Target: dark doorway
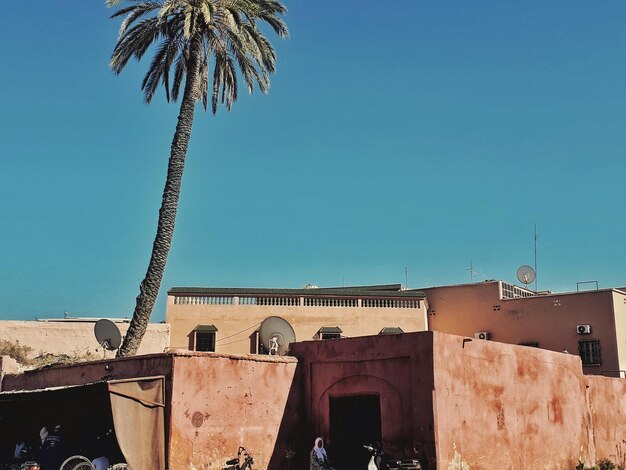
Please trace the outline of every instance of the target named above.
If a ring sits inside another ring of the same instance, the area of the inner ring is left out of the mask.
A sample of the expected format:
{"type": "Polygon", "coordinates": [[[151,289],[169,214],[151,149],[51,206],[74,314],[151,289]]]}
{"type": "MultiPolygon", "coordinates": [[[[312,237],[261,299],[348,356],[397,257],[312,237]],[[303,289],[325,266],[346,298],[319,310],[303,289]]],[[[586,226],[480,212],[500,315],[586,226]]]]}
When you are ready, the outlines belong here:
{"type": "Polygon", "coordinates": [[[381,442],[381,423],[380,398],[376,395],[356,395],[353,396],[330,397],[330,440],[332,444],[332,453],[328,453],[332,464],[338,470],[366,470],[369,459],[369,454],[363,445],[381,442]]]}

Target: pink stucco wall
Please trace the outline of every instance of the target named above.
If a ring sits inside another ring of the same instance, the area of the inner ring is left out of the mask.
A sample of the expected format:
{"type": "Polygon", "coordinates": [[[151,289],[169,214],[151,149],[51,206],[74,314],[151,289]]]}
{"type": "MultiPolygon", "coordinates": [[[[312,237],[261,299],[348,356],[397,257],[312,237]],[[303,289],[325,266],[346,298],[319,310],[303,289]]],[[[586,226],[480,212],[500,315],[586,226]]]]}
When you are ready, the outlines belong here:
{"type": "MultiPolygon", "coordinates": [[[[626,380],[583,375],[579,356],[434,332],[306,342],[292,345],[293,358],[205,353],[170,353],[49,368],[17,375],[7,374],[2,383],[3,390],[31,389],[112,379],[164,375],[166,379],[166,423],[169,469],[221,469],[226,459],[232,457],[240,444],[245,446],[254,454],[259,469],[280,470],[305,468],[314,436],[331,436],[329,398],[363,394],[380,396],[383,447],[393,455],[404,457],[418,454],[425,469],[470,470],[539,468],[559,470],[573,469],[579,458],[588,464],[605,457],[624,464],[626,447],[626,380]]],[[[328,440],[329,451],[333,452],[333,441],[328,440]]]]}
{"type": "Polygon", "coordinates": [[[209,353],[191,353],[186,356],[177,355],[174,359],[174,376],[170,409],[170,453],[169,468],[214,470],[223,469],[226,460],[235,456],[239,445],[243,445],[255,458],[255,468],[266,469],[272,454],[296,367],[296,360],[290,357],[249,356],[232,356],[209,353]]]}
{"type": "Polygon", "coordinates": [[[608,457],[616,461],[623,458],[626,417],[626,381],[622,379],[584,376],[579,356],[434,332],[426,332],[387,337],[369,337],[323,342],[298,343],[291,348],[302,364],[301,386],[304,391],[303,407],[307,412],[308,422],[304,428],[323,435],[330,435],[328,395],[374,393],[380,396],[384,447],[395,452],[415,448],[425,467],[452,470],[484,470],[498,468],[515,469],[536,468],[560,470],[573,468],[579,458],[590,464],[598,459],[608,457]]]}
{"type": "Polygon", "coordinates": [[[76,364],[71,366],[58,366],[17,374],[6,374],[3,379],[1,390],[30,390],[58,386],[84,384],[107,380],[165,375],[166,395],[165,413],[167,457],[170,469],[218,470],[223,468],[226,460],[235,456],[239,445],[245,446],[253,455],[258,468],[266,468],[272,456],[297,363],[293,357],[237,356],[210,353],[174,353],[158,354],[76,364]]]}
{"type": "Polygon", "coordinates": [[[590,453],[590,424],[585,397],[585,384],[579,357],[535,348],[524,347],[441,334],[434,334],[434,413],[436,417],[437,465],[443,468],[464,469],[463,463],[473,470],[500,468],[514,469],[533,468],[561,470],[574,467],[581,455],[588,462],[590,453]]]}
{"type": "Polygon", "coordinates": [[[592,425],[592,432],[591,437],[595,448],[591,460],[608,458],[626,468],[626,380],[596,376],[585,376],[587,396],[588,411],[592,425]]]}
{"type": "MultiPolygon", "coordinates": [[[[299,385],[302,389],[301,404],[302,416],[306,416],[307,423],[299,426],[304,435],[298,440],[287,434],[281,444],[287,448],[309,449],[316,436],[324,436],[330,452],[338,452],[332,438],[329,405],[331,397],[354,395],[371,395],[380,397],[382,437],[383,448],[390,454],[399,457],[419,455],[424,458],[434,457],[435,449],[432,406],[433,372],[432,332],[399,335],[380,335],[338,340],[302,342],[292,345],[292,351],[299,361],[299,385]]],[[[302,465],[309,455],[305,453],[299,456],[302,465]]]]}
{"type": "Polygon", "coordinates": [[[4,391],[17,390],[29,390],[60,386],[84,384],[107,380],[157,376],[163,375],[167,380],[171,380],[172,354],[154,354],[120,359],[112,359],[80,363],[72,365],[58,365],[16,374],[7,374],[3,379],[0,390],[4,391]]]}
{"type": "Polygon", "coordinates": [[[583,368],[585,374],[601,374],[626,368],[626,294],[610,289],[554,294],[512,299],[502,299],[500,295],[500,281],[487,281],[479,283],[423,289],[427,296],[429,307],[429,329],[438,332],[473,337],[476,332],[486,331],[492,341],[514,344],[536,342],[540,348],[561,352],[565,349],[574,354],[578,354],[580,340],[596,339],[600,341],[602,364],[583,368]],[[591,334],[577,334],[576,326],[582,324],[591,326],[591,334]]]}

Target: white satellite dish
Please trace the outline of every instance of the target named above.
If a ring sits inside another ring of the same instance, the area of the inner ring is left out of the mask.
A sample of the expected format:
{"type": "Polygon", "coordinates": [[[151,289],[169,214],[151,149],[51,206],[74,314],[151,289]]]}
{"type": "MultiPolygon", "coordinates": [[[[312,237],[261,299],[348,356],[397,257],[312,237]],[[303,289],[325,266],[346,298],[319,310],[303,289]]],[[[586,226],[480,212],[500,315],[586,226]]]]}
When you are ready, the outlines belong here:
{"type": "Polygon", "coordinates": [[[526,285],[532,283],[535,279],[536,275],[535,270],[531,267],[527,265],[523,265],[518,268],[517,273],[517,277],[519,281],[526,285]]]}
{"type": "Polygon", "coordinates": [[[288,321],[278,316],[272,316],[265,319],[261,324],[259,331],[259,337],[264,347],[268,350],[270,355],[284,355],[288,352],[289,344],[295,341],[295,333],[292,327],[288,321]]]}
{"type": "Polygon", "coordinates": [[[121,333],[115,323],[107,319],[100,319],[95,324],[94,329],[94,333],[99,344],[107,350],[113,351],[118,349],[121,344],[121,333]]]}

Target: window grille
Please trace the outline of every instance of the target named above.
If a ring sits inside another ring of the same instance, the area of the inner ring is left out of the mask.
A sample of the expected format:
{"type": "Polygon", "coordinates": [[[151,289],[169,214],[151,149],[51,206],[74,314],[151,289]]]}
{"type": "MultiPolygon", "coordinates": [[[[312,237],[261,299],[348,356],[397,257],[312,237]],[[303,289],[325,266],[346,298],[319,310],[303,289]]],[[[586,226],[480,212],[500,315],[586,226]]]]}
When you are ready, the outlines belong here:
{"type": "Polygon", "coordinates": [[[194,351],[211,352],[215,352],[216,335],[217,329],[214,325],[204,325],[200,324],[195,327],[193,331],[194,335],[194,351]]]}
{"type": "Polygon", "coordinates": [[[579,340],[578,344],[579,346],[579,354],[582,360],[582,366],[600,366],[602,363],[601,357],[600,340],[579,340]]]}
{"type": "Polygon", "coordinates": [[[216,336],[215,332],[195,332],[195,351],[211,352],[215,352],[215,342],[216,336]]]}

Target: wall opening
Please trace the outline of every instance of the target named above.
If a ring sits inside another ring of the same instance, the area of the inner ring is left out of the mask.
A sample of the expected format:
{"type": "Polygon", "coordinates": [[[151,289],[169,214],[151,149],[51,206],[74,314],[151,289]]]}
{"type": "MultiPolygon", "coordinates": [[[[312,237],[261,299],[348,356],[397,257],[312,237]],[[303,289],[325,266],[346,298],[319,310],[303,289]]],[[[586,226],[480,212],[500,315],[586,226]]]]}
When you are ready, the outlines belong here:
{"type": "Polygon", "coordinates": [[[382,440],[380,399],[378,395],[353,395],[349,396],[330,397],[329,403],[330,409],[330,441],[332,445],[332,452],[329,457],[334,467],[347,470],[360,470],[366,468],[369,460],[369,454],[363,446],[367,444],[378,443],[382,440]]]}

